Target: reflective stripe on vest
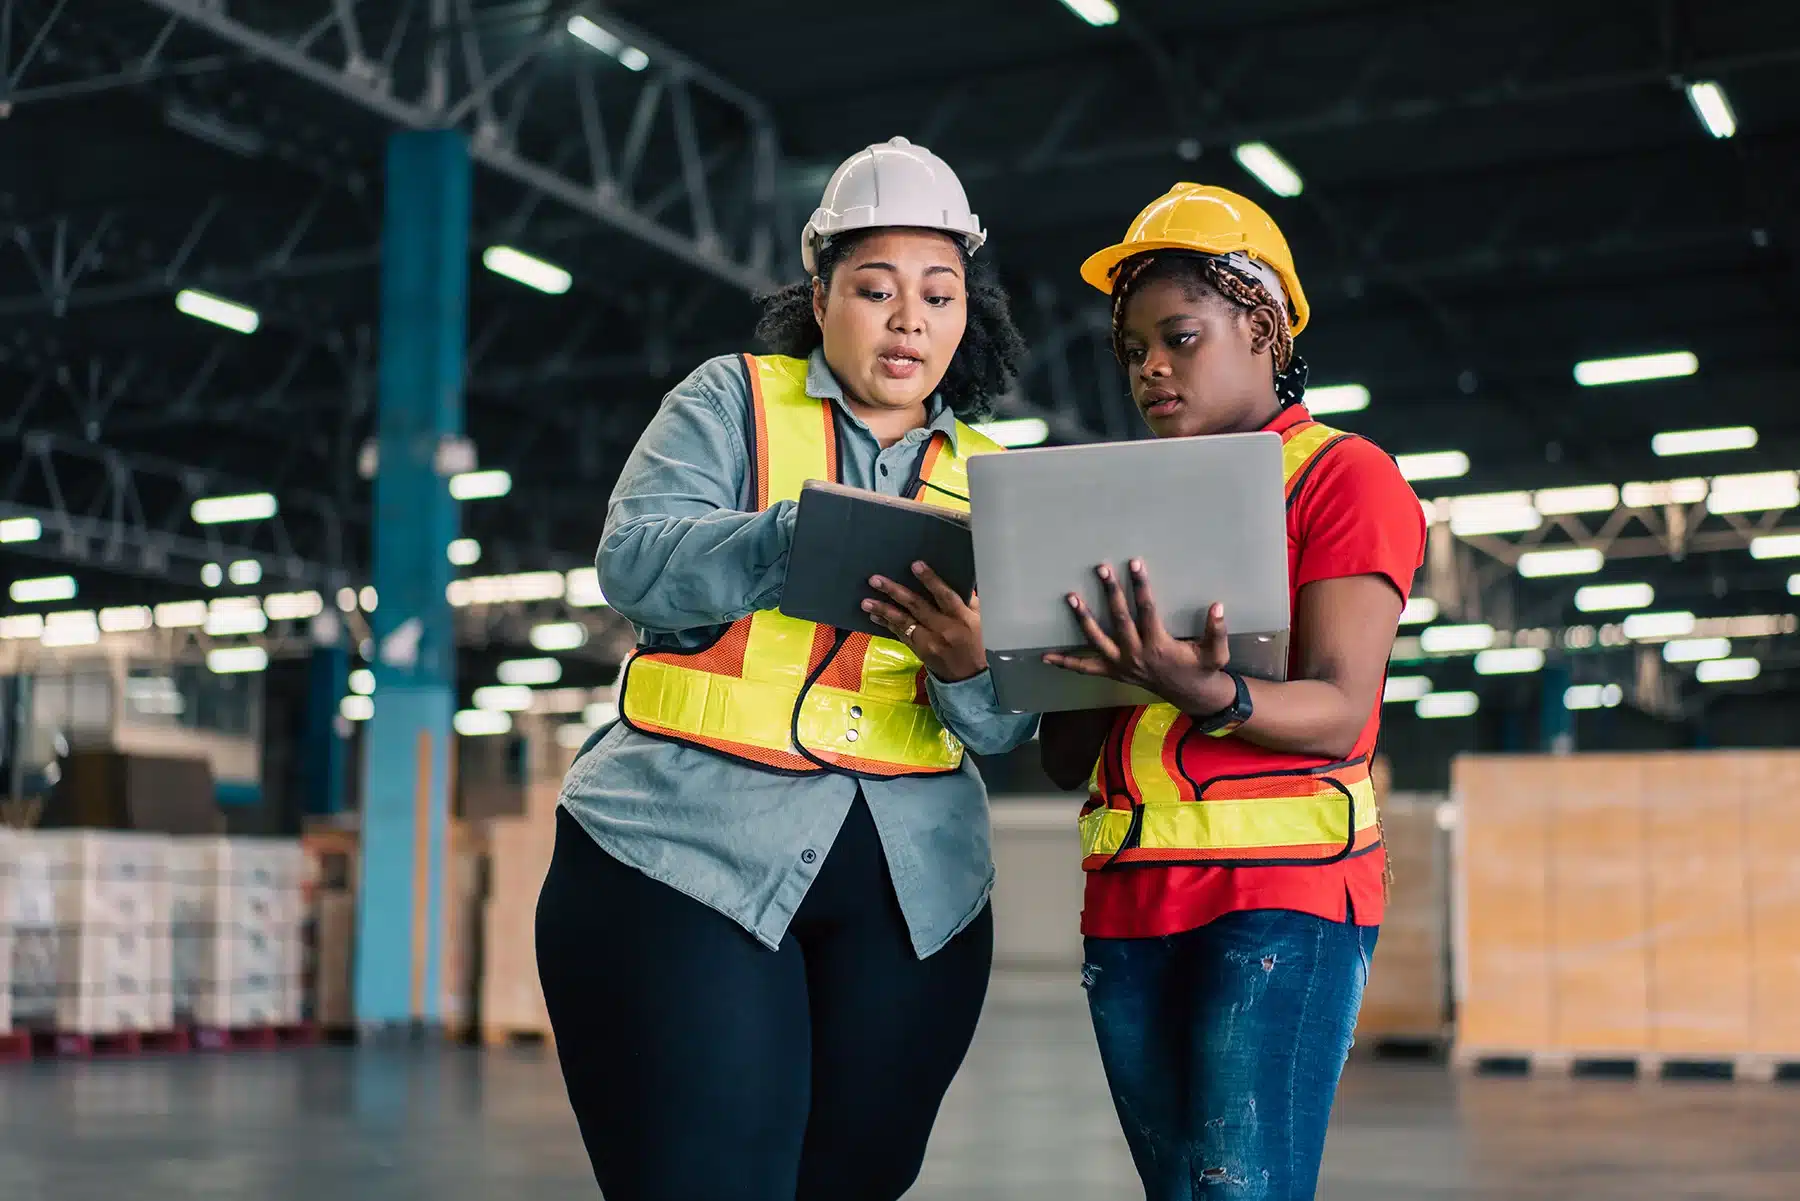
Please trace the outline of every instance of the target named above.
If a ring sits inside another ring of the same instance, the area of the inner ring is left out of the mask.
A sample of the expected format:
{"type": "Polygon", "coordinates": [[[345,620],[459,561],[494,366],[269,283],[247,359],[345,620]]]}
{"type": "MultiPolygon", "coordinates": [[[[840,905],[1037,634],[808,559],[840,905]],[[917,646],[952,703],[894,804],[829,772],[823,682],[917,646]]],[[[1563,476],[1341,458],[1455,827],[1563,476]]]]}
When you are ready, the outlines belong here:
{"type": "MultiPolygon", "coordinates": [[[[1131,710],[1120,716],[1104,743],[1090,782],[1091,798],[1080,819],[1084,867],[1093,870],[1137,864],[1189,864],[1223,866],[1311,865],[1334,862],[1380,845],[1379,815],[1365,759],[1308,769],[1196,779],[1189,772],[1186,750],[1198,734],[1193,720],[1170,704],[1156,704],[1131,710]]],[[[1310,420],[1293,426],[1283,434],[1283,469],[1288,509],[1328,449],[1350,436],[1310,420]]]]}
{"type": "MultiPolygon", "coordinates": [[[[831,771],[878,777],[939,774],[959,768],[963,745],[941,725],[927,698],[924,667],[914,653],[897,640],[835,630],[768,609],[734,621],[712,645],[692,651],[636,652],[625,664],[619,709],[626,724],[643,733],[686,743],[772,771],[803,776],[831,771]]],[[[806,361],[787,357],[745,355],[753,439],[750,493],[759,512],[783,500],[797,500],[807,480],[840,480],[836,405],[806,395],[806,361]]],[[[959,422],[956,447],[941,433],[934,433],[909,492],[927,504],[968,511],[966,455],[999,451],[1002,447],[959,422]]]]}

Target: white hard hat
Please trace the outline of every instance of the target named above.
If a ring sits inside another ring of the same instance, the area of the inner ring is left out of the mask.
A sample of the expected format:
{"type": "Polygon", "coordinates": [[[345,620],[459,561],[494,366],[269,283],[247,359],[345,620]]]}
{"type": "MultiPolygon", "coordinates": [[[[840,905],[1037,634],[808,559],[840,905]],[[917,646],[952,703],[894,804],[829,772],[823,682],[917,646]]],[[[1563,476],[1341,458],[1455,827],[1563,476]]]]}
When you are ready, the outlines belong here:
{"type": "Polygon", "coordinates": [[[976,252],[987,238],[957,176],[941,158],[901,136],[873,144],[847,158],[835,171],[802,235],[802,263],[809,274],[817,270],[817,249],[826,239],[847,231],[884,227],[913,227],[943,231],[959,238],[970,254],[976,252]]]}

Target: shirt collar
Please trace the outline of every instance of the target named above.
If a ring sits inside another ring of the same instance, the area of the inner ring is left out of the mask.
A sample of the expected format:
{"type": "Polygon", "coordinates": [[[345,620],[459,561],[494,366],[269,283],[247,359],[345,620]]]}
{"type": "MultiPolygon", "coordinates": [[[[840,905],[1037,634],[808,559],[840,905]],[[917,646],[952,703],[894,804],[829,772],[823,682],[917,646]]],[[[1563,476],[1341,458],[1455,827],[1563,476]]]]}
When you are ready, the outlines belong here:
{"type": "MultiPolygon", "coordinates": [[[[814,399],[831,401],[860,428],[868,431],[868,426],[849,406],[842,387],[826,362],[821,348],[815,348],[807,359],[806,394],[814,399]]],[[[947,435],[952,453],[960,453],[957,421],[954,413],[939,393],[934,393],[927,401],[927,430],[943,432],[947,435]]]]}
{"type": "Polygon", "coordinates": [[[1313,420],[1312,416],[1302,403],[1295,403],[1283,407],[1274,418],[1261,429],[1265,432],[1272,432],[1283,434],[1296,425],[1313,420]]]}

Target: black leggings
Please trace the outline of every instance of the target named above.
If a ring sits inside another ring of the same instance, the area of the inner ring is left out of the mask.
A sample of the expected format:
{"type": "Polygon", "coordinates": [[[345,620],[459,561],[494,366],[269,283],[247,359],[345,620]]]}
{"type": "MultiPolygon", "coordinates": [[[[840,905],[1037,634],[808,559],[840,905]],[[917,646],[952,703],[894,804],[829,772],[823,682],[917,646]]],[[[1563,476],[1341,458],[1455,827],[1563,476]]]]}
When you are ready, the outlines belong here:
{"type": "Polygon", "coordinates": [[[939,1105],[968,1048],[985,995],[992,957],[992,921],[989,909],[932,957],[917,959],[892,887],[873,818],[860,796],[778,950],[770,951],[724,915],[606,855],[565,810],[558,810],[555,852],[537,908],[536,940],[539,969],[565,1082],[598,1181],[607,1201],[893,1201],[915,1181],[939,1105]]]}

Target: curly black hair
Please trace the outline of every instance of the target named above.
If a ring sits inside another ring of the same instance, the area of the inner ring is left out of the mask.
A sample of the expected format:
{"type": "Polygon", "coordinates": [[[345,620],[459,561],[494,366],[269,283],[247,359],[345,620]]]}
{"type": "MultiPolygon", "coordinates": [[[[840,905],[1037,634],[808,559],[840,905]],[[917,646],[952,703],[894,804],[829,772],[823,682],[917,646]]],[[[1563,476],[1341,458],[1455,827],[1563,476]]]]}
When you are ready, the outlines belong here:
{"type": "MultiPolygon", "coordinates": [[[[1027,347],[1011,316],[1009,300],[993,268],[984,260],[972,259],[959,239],[952,238],[962,262],[966,284],[968,317],[965,331],[937,390],[959,419],[974,420],[989,416],[994,401],[1012,389],[1027,347]]],[[[822,344],[822,334],[812,309],[813,282],[806,279],[757,298],[762,310],[755,334],[774,353],[803,359],[822,344]]],[[[819,249],[817,275],[829,290],[834,271],[873,230],[840,235],[824,243],[819,249]]]]}

